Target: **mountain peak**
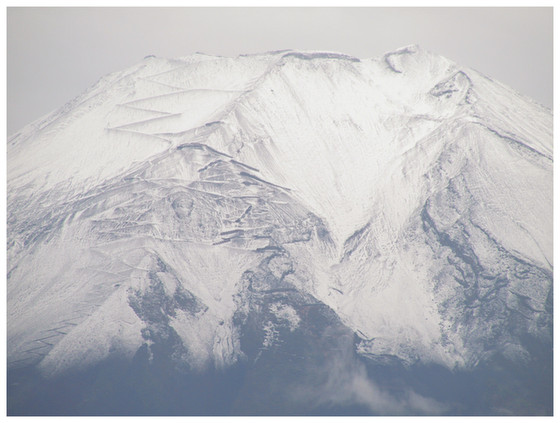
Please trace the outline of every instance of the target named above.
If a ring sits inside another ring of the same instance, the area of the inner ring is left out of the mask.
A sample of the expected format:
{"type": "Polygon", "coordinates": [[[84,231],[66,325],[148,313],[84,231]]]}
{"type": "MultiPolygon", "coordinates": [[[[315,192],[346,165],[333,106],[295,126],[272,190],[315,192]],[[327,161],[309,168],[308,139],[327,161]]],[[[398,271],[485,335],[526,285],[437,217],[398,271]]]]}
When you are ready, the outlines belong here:
{"type": "MultiPolygon", "coordinates": [[[[375,366],[389,358],[405,368],[414,364],[468,371],[499,356],[521,361],[532,354],[527,338],[546,344],[551,338],[552,242],[552,116],[506,87],[413,44],[368,61],[333,52],[290,50],[228,58],[199,54],[176,59],[152,58],[102,79],[94,88],[10,140],[8,148],[8,357],[10,368],[36,366],[49,377],[113,359],[157,361],[164,355],[173,365],[194,372],[231,368],[242,362],[255,363],[285,354],[312,354],[315,361],[329,344],[334,358],[342,346],[332,344],[332,334],[343,334],[345,354],[375,366]]],[[[353,360],[350,374],[364,374],[353,360]]]]}

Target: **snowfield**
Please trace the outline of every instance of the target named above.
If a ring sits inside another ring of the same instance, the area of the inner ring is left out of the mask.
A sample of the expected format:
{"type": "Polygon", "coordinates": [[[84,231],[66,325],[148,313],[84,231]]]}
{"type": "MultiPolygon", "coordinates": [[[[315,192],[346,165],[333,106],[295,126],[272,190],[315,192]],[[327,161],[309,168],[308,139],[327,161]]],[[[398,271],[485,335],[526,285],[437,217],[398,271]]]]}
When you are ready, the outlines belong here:
{"type": "Polygon", "coordinates": [[[265,350],[280,342],[281,329],[296,333],[307,316],[304,305],[277,300],[282,293],[296,292],[329,308],[359,338],[355,349],[366,358],[393,356],[405,363],[437,363],[449,368],[469,368],[498,352],[521,360],[528,355],[520,340],[527,335],[550,341],[552,324],[552,112],[486,76],[412,45],[377,58],[363,60],[335,53],[286,51],[227,58],[198,54],[173,60],[150,57],[127,70],[106,76],[84,94],[8,139],[8,361],[11,368],[37,364],[47,376],[95,363],[114,355],[132,357],[141,347],[166,342],[177,360],[194,369],[225,368],[252,354],[243,348],[242,336],[255,314],[267,310],[268,321],[254,323],[262,335],[260,348],[265,350]]]}

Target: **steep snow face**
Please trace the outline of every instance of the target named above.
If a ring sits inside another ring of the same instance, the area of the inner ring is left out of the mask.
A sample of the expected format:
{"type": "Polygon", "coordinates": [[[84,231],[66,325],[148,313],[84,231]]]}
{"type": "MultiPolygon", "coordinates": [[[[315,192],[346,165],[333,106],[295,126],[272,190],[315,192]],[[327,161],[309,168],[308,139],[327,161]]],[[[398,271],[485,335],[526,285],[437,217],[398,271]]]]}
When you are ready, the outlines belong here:
{"type": "MultiPolygon", "coordinates": [[[[410,77],[394,72],[384,60],[362,62],[344,57],[324,57],[319,54],[295,55],[285,56],[254,90],[240,100],[235,112],[222,119],[224,128],[234,133],[209,140],[217,149],[225,150],[260,170],[266,179],[294,190],[294,195],[327,221],[331,232],[339,247],[353,233],[367,222],[378,199],[377,194],[385,191],[386,174],[391,171],[399,157],[440,124],[437,120],[455,113],[456,106],[438,113],[438,103],[427,91],[449,72],[449,61],[436,58],[431,70],[415,65],[425,72],[410,77]]],[[[394,208],[402,206],[389,204],[388,215],[394,215],[394,208]]],[[[397,215],[392,226],[401,225],[397,215]]],[[[419,60],[430,61],[429,56],[419,60]]],[[[408,209],[400,214],[406,217],[408,209]]]]}
{"type": "Polygon", "coordinates": [[[39,362],[46,373],[95,362],[114,354],[132,356],[144,345],[164,344],[192,368],[229,366],[248,353],[241,345],[241,329],[266,309],[270,320],[261,324],[262,348],[272,348],[277,326],[298,332],[307,299],[329,306],[341,321],[361,338],[357,351],[372,358],[389,355],[408,361],[436,362],[449,367],[470,366],[498,351],[516,358],[527,354],[520,341],[526,334],[551,340],[552,238],[552,118],[550,112],[489,78],[411,45],[376,59],[361,60],[336,53],[284,51],[233,59],[199,55],[172,60],[150,58],[128,70],[107,76],[84,95],[12,137],[8,145],[8,357],[12,366],[39,362]],[[298,291],[298,300],[266,302],[267,295],[298,291]]]}

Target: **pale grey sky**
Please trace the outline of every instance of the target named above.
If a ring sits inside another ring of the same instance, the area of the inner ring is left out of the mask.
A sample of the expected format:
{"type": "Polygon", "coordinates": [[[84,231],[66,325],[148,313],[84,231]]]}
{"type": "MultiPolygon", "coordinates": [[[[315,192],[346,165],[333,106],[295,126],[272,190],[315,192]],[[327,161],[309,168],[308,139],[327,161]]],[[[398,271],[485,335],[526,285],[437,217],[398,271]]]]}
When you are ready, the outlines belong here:
{"type": "Polygon", "coordinates": [[[43,115],[60,107],[95,83],[102,76],[135,64],[149,54],[168,58],[188,55],[197,51],[227,56],[281,49],[326,50],[337,51],[362,58],[374,57],[406,45],[415,44],[477,70],[506,84],[552,109],[552,91],[553,13],[551,8],[251,8],[190,8],[7,8],[7,130],[9,135],[43,115]]]}

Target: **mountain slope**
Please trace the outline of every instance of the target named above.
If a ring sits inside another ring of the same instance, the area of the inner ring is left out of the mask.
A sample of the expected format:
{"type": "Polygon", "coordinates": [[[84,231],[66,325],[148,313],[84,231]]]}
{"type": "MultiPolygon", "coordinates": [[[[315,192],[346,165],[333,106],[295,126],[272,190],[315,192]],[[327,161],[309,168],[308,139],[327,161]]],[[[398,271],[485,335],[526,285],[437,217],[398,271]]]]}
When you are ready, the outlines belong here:
{"type": "MultiPolygon", "coordinates": [[[[381,414],[445,412],[446,408],[432,401],[426,410],[409,398],[396,400],[370,383],[359,362],[383,363],[389,358],[405,365],[437,365],[453,371],[470,371],[500,355],[514,362],[532,361],[527,339],[550,346],[552,323],[552,119],[550,112],[489,78],[412,45],[376,59],[361,60],[336,53],[283,51],[232,59],[198,55],[172,60],[149,58],[127,70],[106,77],[78,99],[12,137],[8,145],[8,359],[11,370],[36,365],[45,377],[53,378],[116,358],[133,360],[143,354],[150,363],[162,354],[187,373],[231,368],[252,362],[251,380],[262,380],[271,356],[292,357],[317,362],[320,350],[345,351],[343,361],[355,378],[339,384],[352,394],[344,400],[381,414]],[[343,333],[352,341],[332,348],[329,333],[343,333]]],[[[253,410],[257,406],[238,400],[237,410],[253,410]]],[[[338,380],[329,369],[327,380],[338,380]]]]}

